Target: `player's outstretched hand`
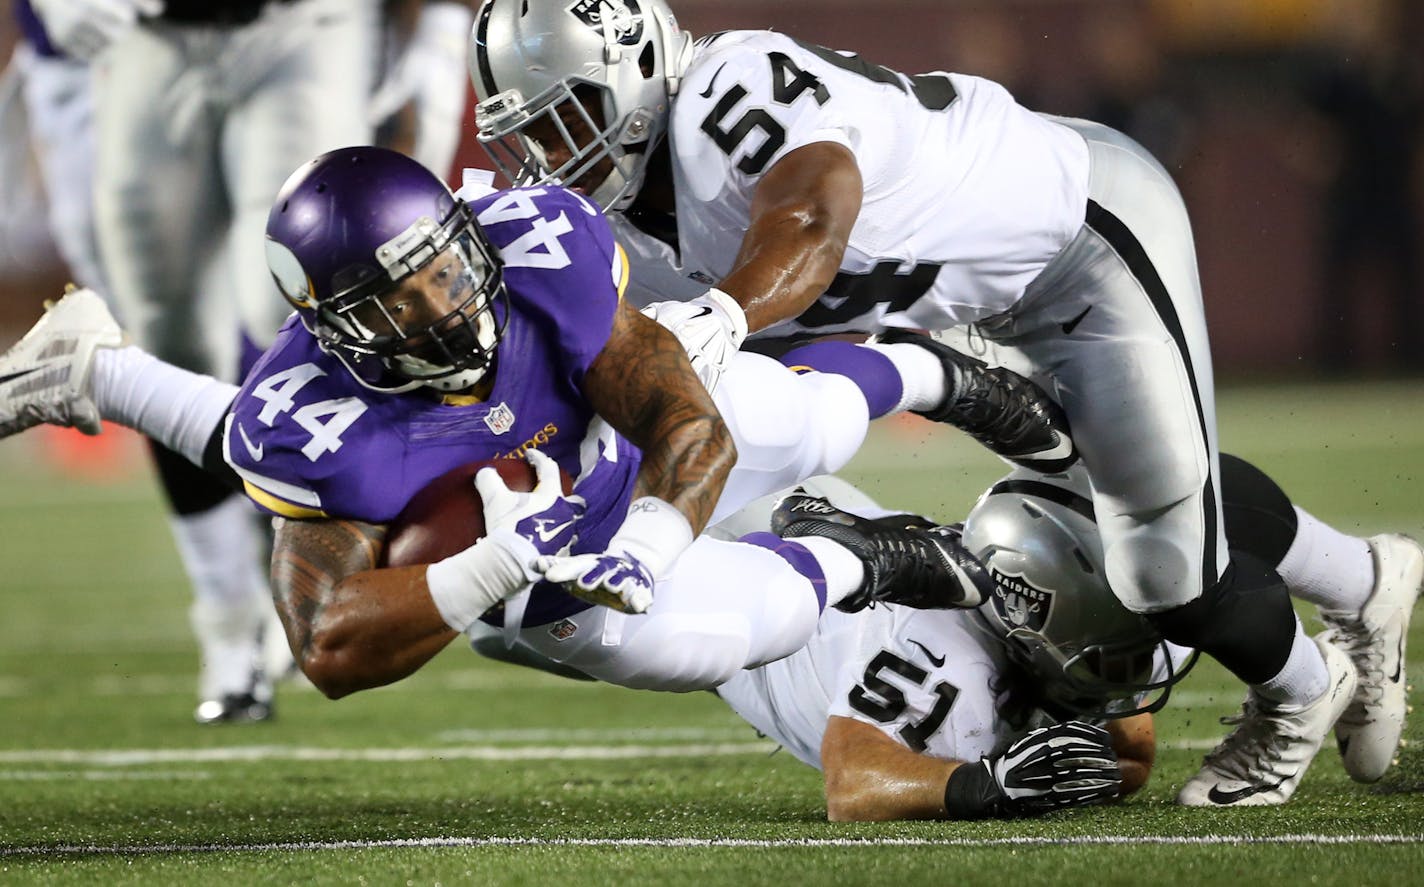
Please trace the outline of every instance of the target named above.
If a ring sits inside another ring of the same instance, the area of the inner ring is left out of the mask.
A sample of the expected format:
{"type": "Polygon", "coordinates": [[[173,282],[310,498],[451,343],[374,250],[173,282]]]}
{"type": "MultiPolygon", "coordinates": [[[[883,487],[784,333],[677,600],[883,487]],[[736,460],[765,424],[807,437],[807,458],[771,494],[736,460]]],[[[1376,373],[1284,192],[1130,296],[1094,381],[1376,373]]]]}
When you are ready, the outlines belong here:
{"type": "Polygon", "coordinates": [[[1026,816],[1107,801],[1120,795],[1121,774],[1109,734],[1100,727],[1082,722],[1070,722],[1033,730],[1012,744],[1000,758],[985,758],[975,764],[966,763],[953,771],[946,787],[945,804],[949,817],[959,819],[1026,816]]]}
{"type": "Polygon", "coordinates": [[[564,495],[558,464],[550,457],[534,448],[526,451],[526,459],[535,471],[536,483],[530,492],[512,491],[493,467],[485,467],[475,474],[474,482],[483,504],[487,535],[493,537],[509,530],[532,544],[537,555],[552,555],[566,553],[576,540],[578,523],[586,508],[586,501],[577,494],[564,495]]]}
{"type": "Polygon", "coordinates": [[[1062,808],[1098,803],[1119,796],[1121,774],[1109,734],[1101,727],[1081,722],[1066,722],[1032,731],[1014,743],[1001,758],[984,762],[990,769],[996,785],[1003,794],[1007,811],[1016,814],[1035,814],[1062,808]]]}
{"type": "Polygon", "coordinates": [[[740,305],[728,295],[716,289],[710,289],[706,294],[685,302],[671,301],[653,303],[643,309],[643,313],[672,332],[686,351],[693,368],[709,393],[714,392],[722,374],[748,334],[746,317],[740,305]]]}
{"type": "Polygon", "coordinates": [[[541,557],[535,566],[547,580],[562,585],[570,595],[623,612],[633,614],[645,612],[652,605],[654,580],[648,567],[636,556],[627,552],[605,552],[564,557],[541,557]]]}

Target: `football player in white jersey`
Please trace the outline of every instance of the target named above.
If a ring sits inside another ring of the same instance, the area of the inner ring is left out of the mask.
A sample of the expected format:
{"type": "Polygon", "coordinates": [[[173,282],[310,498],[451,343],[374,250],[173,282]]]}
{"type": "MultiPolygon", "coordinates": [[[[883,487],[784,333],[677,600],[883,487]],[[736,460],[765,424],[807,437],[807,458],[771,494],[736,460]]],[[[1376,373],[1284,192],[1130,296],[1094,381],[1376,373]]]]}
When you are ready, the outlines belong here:
{"type": "MultiPolygon", "coordinates": [[[[738,346],[743,332],[783,342],[840,332],[880,333],[882,354],[896,363],[942,360],[961,382],[928,417],[943,419],[989,400],[972,394],[983,371],[917,329],[973,328],[1060,400],[1093,486],[1109,584],[1129,610],[1145,615],[1168,639],[1215,657],[1250,688],[1240,727],[1178,795],[1188,806],[1285,802],[1346,706],[1364,704],[1382,689],[1336,645],[1307,638],[1278,577],[1239,565],[1228,550],[1223,528],[1212,372],[1191,230],[1182,198],[1166,171],[1138,144],[1105,126],[1031,113],[991,80],[947,72],[910,76],[769,31],[731,31],[694,41],[679,28],[665,0],[485,0],[476,16],[470,56],[481,136],[497,166],[518,183],[555,180],[584,191],[610,210],[647,298],[684,297],[692,307],[684,321],[716,353],[738,346]]],[[[1407,620],[1417,589],[1371,603],[1358,637],[1371,657],[1385,657],[1386,624],[1407,620]]],[[[1010,455],[1019,409],[1001,409],[980,433],[997,453],[1010,455]]],[[[813,343],[796,355],[805,365],[831,369],[843,358],[835,343],[813,343]]],[[[1360,729],[1376,746],[1375,724],[1360,729]]]]}

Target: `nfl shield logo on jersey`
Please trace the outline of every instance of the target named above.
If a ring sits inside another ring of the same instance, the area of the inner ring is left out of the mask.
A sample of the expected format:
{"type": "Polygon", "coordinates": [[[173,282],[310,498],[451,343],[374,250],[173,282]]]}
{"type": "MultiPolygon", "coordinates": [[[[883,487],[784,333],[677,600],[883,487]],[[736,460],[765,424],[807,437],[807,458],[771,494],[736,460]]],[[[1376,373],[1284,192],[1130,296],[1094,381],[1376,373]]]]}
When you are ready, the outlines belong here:
{"type": "Polygon", "coordinates": [[[990,572],[995,583],[992,604],[996,614],[1003,623],[1011,629],[1022,628],[1032,631],[1041,631],[1050,614],[1054,592],[1031,585],[1022,575],[1005,573],[991,566],[990,572]]]}
{"type": "Polygon", "coordinates": [[[515,417],[512,411],[505,402],[501,402],[490,409],[483,420],[495,435],[502,435],[511,430],[515,421],[515,417]]]}
{"type": "Polygon", "coordinates": [[[636,0],[577,0],[569,8],[572,13],[591,28],[624,45],[635,46],[641,41],[643,34],[642,12],[636,0]]]}
{"type": "Polygon", "coordinates": [[[578,628],[577,624],[566,618],[556,623],[548,630],[551,637],[558,641],[564,641],[570,638],[576,633],[578,628]]]}

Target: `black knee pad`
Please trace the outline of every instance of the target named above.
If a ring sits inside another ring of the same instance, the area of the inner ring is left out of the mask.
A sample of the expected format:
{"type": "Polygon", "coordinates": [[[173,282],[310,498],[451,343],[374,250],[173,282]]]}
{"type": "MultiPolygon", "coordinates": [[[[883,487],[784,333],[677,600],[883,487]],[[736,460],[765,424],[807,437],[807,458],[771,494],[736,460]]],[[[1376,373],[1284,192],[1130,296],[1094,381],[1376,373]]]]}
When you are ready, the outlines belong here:
{"type": "MultiPolygon", "coordinates": [[[[161,484],[166,494],[173,512],[180,516],[185,516],[204,512],[216,506],[233,494],[237,488],[226,478],[196,466],[183,457],[165,447],[150,440],[149,444],[161,484]]],[[[232,474],[231,482],[237,478],[232,474]]]]}
{"type": "Polygon", "coordinates": [[[1294,541],[1298,520],[1291,501],[1282,489],[1260,469],[1240,458],[1222,452],[1220,459],[1225,534],[1230,548],[1249,552],[1269,564],[1278,566],[1294,541]]]}
{"type": "Polygon", "coordinates": [[[1285,665],[1295,636],[1295,616],[1285,584],[1270,566],[1249,552],[1233,551],[1231,561],[1222,579],[1189,604],[1146,617],[1172,643],[1198,649],[1215,659],[1247,684],[1259,684],[1277,675],[1285,665]]]}

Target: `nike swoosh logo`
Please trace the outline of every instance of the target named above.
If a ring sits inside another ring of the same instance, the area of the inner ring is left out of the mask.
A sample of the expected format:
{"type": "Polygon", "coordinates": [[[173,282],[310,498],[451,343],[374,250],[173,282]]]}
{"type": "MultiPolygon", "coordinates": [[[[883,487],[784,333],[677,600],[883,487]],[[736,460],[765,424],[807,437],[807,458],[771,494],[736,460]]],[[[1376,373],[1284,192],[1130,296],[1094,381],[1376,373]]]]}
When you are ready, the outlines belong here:
{"type": "Polygon", "coordinates": [[[1208,797],[1213,803],[1221,805],[1229,805],[1263,792],[1277,789],[1289,776],[1274,783],[1266,783],[1251,785],[1232,791],[1224,791],[1218,786],[1213,786],[1208,793],[1208,797]]]}
{"type": "Polygon", "coordinates": [[[1018,455],[1014,458],[1022,460],[1051,461],[1066,458],[1072,454],[1074,450],[1072,440],[1059,432],[1054,431],[1055,443],[1051,449],[1018,455]]]}
{"type": "Polygon", "coordinates": [[[237,427],[240,438],[248,454],[254,462],[260,462],[263,458],[265,445],[255,445],[253,444],[242,426],[238,422],[237,427]]]}
{"type": "Polygon", "coordinates": [[[1393,674],[1389,680],[1393,683],[1397,683],[1401,680],[1404,661],[1405,647],[1406,640],[1405,633],[1402,632],[1398,642],[1398,647],[1396,667],[1393,674]]]}
{"type": "Polygon", "coordinates": [[[1090,305],[1075,317],[1066,322],[1061,325],[1062,330],[1065,335],[1071,334],[1092,309],[1094,305],[1090,305]]]}
{"type": "Polygon", "coordinates": [[[562,531],[570,526],[574,523],[574,518],[552,527],[546,526],[549,521],[537,521],[534,530],[536,535],[540,541],[546,543],[551,541],[559,535],[562,531]]]}
{"type": "Polygon", "coordinates": [[[714,74],[707,89],[699,94],[701,98],[708,98],[712,95],[716,80],[725,67],[726,63],[724,62],[722,66],[720,66],[714,74]]]}
{"type": "Polygon", "coordinates": [[[45,368],[43,367],[33,367],[26,369],[0,376],[0,385],[31,375],[45,368]]]}
{"type": "Polygon", "coordinates": [[[712,313],[712,308],[704,306],[695,314],[690,316],[689,320],[709,315],[712,313]]]}
{"type": "Polygon", "coordinates": [[[918,647],[936,668],[942,667],[945,663],[946,657],[942,655],[936,657],[924,644],[909,638],[908,642],[918,647]]]}

